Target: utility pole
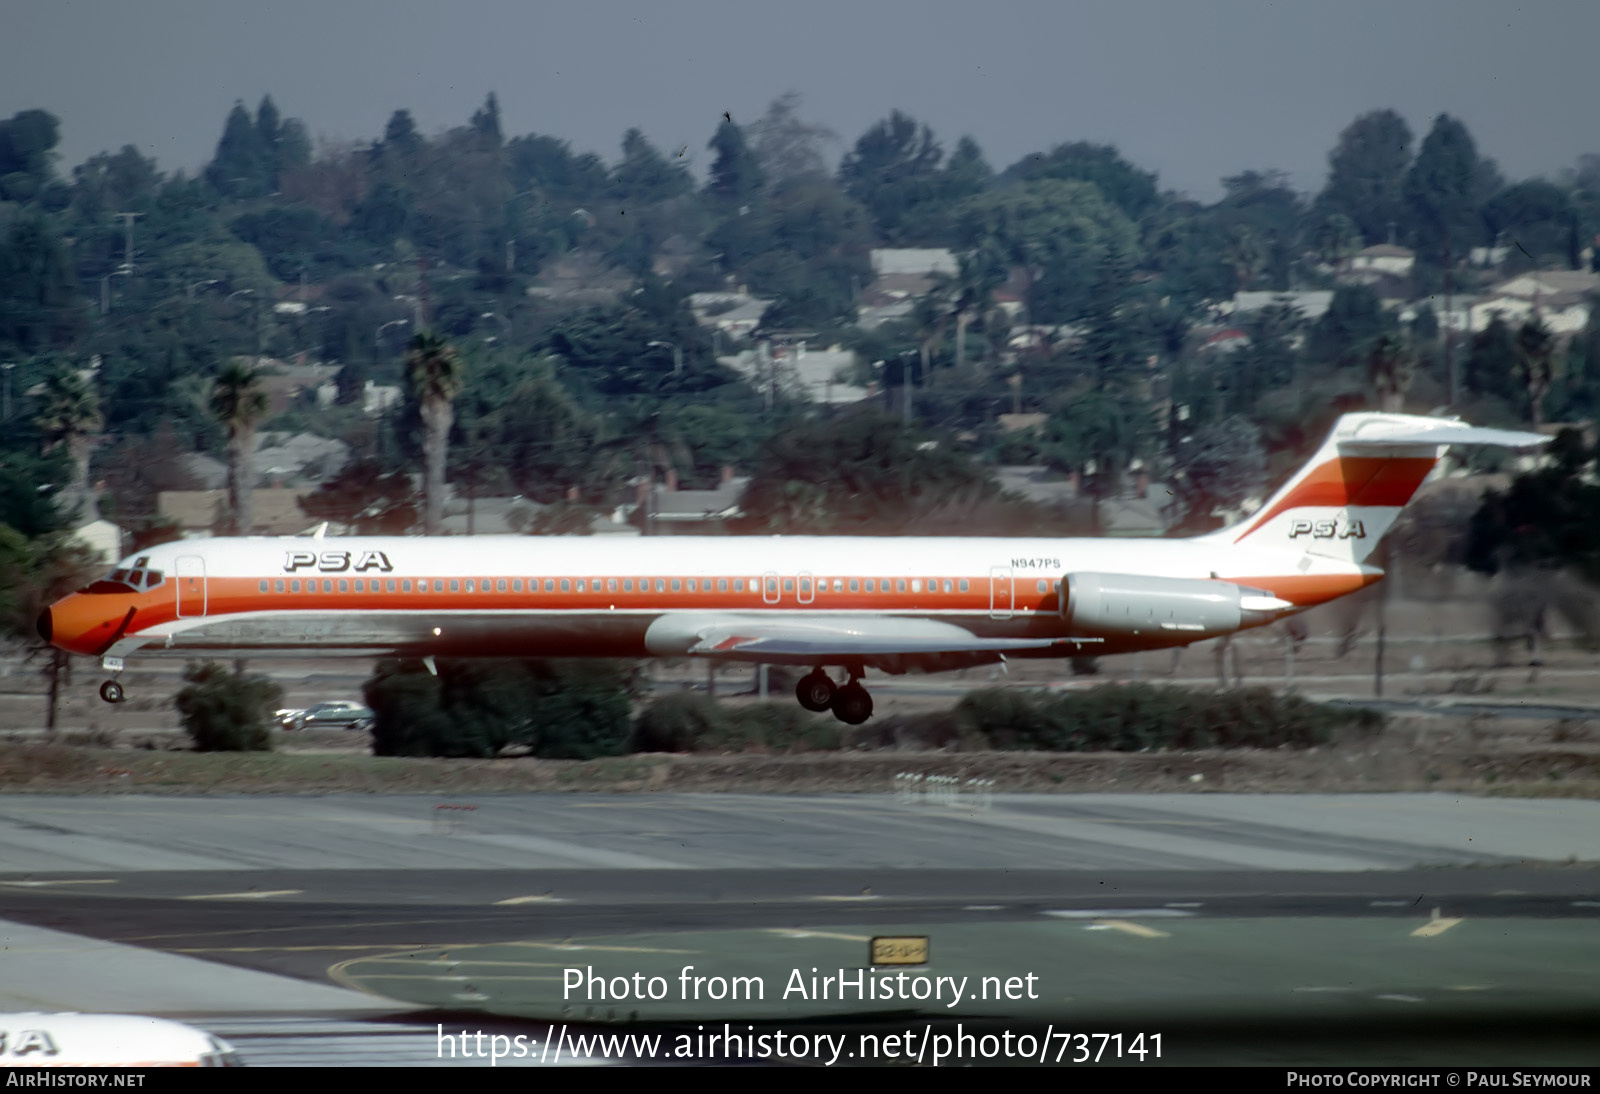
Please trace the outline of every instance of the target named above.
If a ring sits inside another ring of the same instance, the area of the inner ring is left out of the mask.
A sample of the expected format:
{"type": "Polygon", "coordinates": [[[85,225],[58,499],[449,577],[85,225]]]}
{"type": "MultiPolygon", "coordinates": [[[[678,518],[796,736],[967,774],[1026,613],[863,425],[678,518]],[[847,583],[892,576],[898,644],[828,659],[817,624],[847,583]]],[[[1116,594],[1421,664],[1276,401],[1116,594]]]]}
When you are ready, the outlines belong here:
{"type": "Polygon", "coordinates": [[[133,251],[132,241],[133,221],[145,214],[132,212],[120,212],[114,215],[123,220],[125,239],[125,260],[121,272],[130,277],[134,274],[134,267],[132,259],[133,251]]]}

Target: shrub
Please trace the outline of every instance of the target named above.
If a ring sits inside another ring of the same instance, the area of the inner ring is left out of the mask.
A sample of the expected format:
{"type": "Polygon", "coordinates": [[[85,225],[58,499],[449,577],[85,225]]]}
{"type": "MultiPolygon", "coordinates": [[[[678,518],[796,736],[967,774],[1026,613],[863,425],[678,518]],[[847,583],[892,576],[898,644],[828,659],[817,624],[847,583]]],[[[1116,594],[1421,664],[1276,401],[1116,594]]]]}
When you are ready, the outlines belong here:
{"type": "Polygon", "coordinates": [[[638,668],[626,662],[517,659],[440,659],[436,677],[419,661],[384,661],[362,689],[368,705],[374,712],[374,750],[377,755],[464,757],[493,757],[509,746],[520,745],[545,758],[587,759],[624,753],[627,746],[632,699],[638,686],[638,668]]]}
{"type": "Polygon", "coordinates": [[[982,735],[996,748],[1053,751],[1310,747],[1327,742],[1337,730],[1348,727],[1367,733],[1381,728],[1384,718],[1375,712],[1331,707],[1259,688],[1212,692],[1134,684],[1102,686],[1085,692],[1056,695],[1010,689],[987,689],[971,692],[961,700],[953,713],[965,736],[982,735]]]}
{"type": "Polygon", "coordinates": [[[834,750],[841,745],[842,727],[831,719],[820,718],[789,702],[724,705],[705,695],[684,693],[662,697],[645,708],[634,723],[633,748],[640,752],[734,752],[752,750],[801,751],[834,750]]]}
{"type": "Polygon", "coordinates": [[[175,702],[185,728],[199,751],[268,751],[272,749],[271,714],[282,704],[282,689],[265,677],[231,673],[216,662],[190,663],[183,674],[188,683],[176,696],[175,702]]]}

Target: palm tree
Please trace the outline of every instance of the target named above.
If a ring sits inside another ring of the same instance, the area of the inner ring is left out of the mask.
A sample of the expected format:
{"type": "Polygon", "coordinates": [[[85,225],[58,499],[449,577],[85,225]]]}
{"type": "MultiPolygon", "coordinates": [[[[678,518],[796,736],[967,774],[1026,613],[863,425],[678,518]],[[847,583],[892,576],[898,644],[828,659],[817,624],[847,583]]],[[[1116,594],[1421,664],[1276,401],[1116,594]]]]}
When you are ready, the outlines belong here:
{"type": "Polygon", "coordinates": [[[1529,400],[1529,418],[1535,429],[1542,425],[1542,400],[1552,387],[1554,376],[1552,361],[1555,350],[1554,340],[1540,318],[1536,317],[1522,325],[1516,337],[1516,345],[1522,382],[1529,400]]]}
{"type": "Polygon", "coordinates": [[[1379,411],[1400,413],[1406,395],[1414,379],[1416,359],[1414,352],[1402,337],[1386,333],[1374,341],[1368,355],[1368,379],[1377,397],[1379,411]]]}
{"type": "Polygon", "coordinates": [[[446,340],[430,332],[421,332],[410,342],[405,364],[407,381],[416,400],[424,426],[425,488],[425,533],[431,535],[438,535],[442,525],[446,469],[449,434],[454,420],[453,401],[463,388],[463,369],[455,351],[446,340]]]}
{"type": "Polygon", "coordinates": [[[254,530],[253,498],[254,472],[253,461],[259,424],[266,415],[269,402],[259,378],[251,366],[240,360],[233,360],[223,366],[213,383],[209,398],[209,410],[228,432],[228,497],[232,534],[249,536],[254,530]]]}
{"type": "Polygon", "coordinates": [[[78,372],[63,364],[51,372],[42,385],[36,423],[44,437],[44,450],[46,454],[64,446],[73,463],[73,477],[61,510],[86,524],[98,516],[89,483],[89,466],[94,438],[103,424],[97,397],[78,372]]]}

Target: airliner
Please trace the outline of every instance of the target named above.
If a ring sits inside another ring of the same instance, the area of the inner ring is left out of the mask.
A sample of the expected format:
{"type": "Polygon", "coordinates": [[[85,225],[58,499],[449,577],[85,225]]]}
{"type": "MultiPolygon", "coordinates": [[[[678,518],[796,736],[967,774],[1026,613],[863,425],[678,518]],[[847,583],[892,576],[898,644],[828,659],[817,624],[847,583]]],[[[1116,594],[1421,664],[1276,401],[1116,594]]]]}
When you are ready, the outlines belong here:
{"type": "Polygon", "coordinates": [[[857,725],[873,715],[865,672],[936,671],[1020,658],[1104,655],[1179,646],[1263,626],[1380,581],[1384,571],[1370,562],[1374,549],[1450,445],[1530,447],[1546,442],[1544,435],[1474,427],[1455,419],[1376,413],[1342,415],[1317,453],[1253,515],[1231,528],[1185,539],[762,536],[676,537],[252,537],[187,540],[151,547],[119,562],[109,574],[43,611],[39,634],[62,649],[103,659],[102,699],[115,704],[125,697],[117,677],[130,655],[246,656],[343,654],[419,658],[433,671],[436,657],[686,657],[810,667],[796,689],[801,706],[857,725]]]}

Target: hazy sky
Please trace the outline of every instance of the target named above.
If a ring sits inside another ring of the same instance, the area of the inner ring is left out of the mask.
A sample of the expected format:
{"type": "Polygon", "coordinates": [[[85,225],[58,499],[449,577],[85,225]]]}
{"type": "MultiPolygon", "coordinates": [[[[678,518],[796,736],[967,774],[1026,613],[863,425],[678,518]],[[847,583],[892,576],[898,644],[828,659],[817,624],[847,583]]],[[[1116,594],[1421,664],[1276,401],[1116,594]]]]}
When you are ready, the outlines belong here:
{"type": "Polygon", "coordinates": [[[1168,187],[1212,199],[1221,176],[1251,168],[1285,170],[1300,189],[1319,188],[1336,134],[1362,111],[1392,106],[1407,117],[1419,140],[1439,111],[1457,115],[1510,178],[1558,171],[1600,146],[1595,86],[1600,60],[1600,4],[1593,0],[1516,3],[1481,0],[1165,0],[991,0],[798,0],[789,4],[708,0],[453,0],[140,0],[0,0],[0,117],[38,106],[62,118],[64,172],[95,152],[133,143],[169,169],[195,170],[209,160],[234,99],[254,106],[265,93],[320,138],[369,141],[395,108],[408,108],[427,133],[464,123],[492,89],[499,97],[506,134],[551,133],[614,161],[625,129],[639,125],[660,148],[707,164],[706,144],[724,110],[747,122],[787,90],[801,93],[804,117],[840,134],[835,156],[893,108],[930,123],[948,150],[962,134],[973,134],[997,170],[1029,152],[1076,139],[1113,142],[1168,187]]]}

